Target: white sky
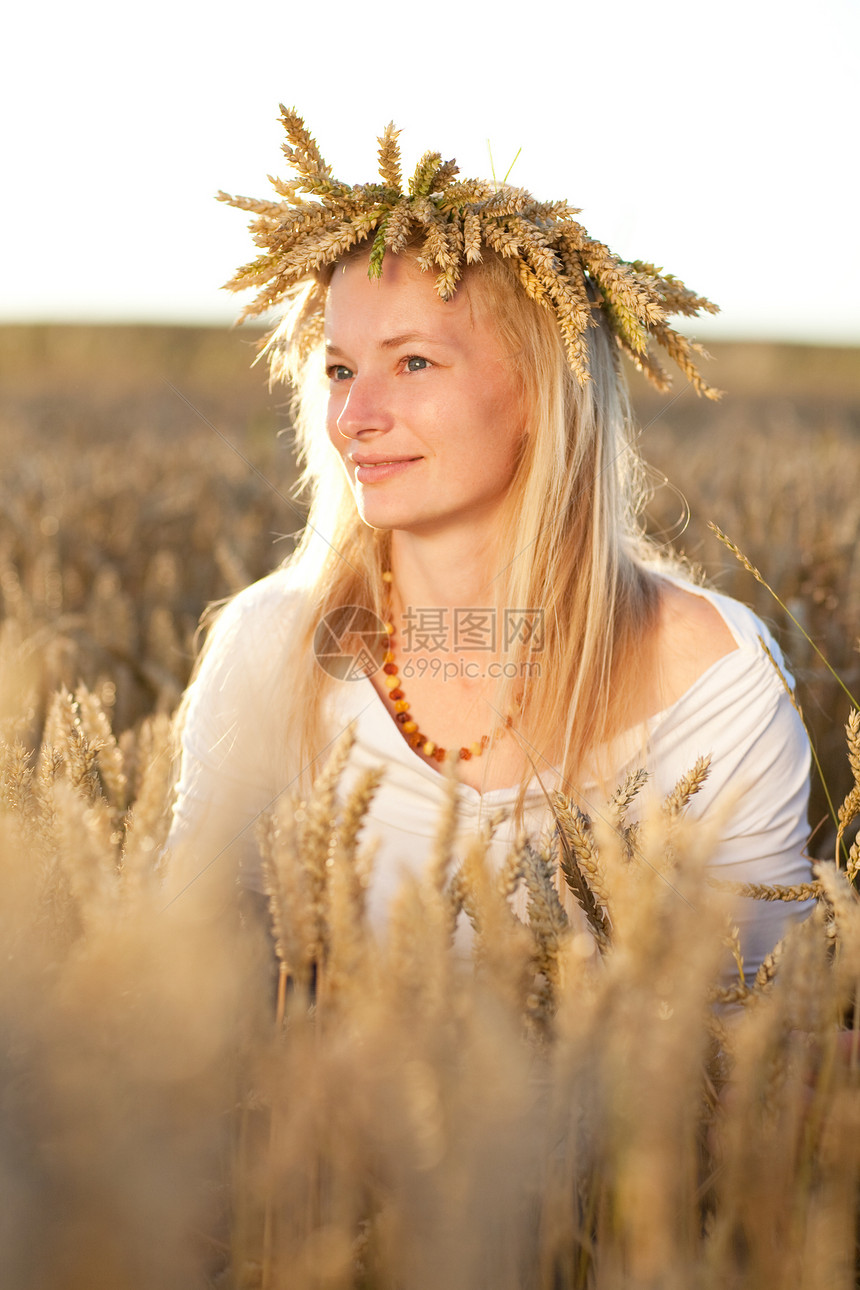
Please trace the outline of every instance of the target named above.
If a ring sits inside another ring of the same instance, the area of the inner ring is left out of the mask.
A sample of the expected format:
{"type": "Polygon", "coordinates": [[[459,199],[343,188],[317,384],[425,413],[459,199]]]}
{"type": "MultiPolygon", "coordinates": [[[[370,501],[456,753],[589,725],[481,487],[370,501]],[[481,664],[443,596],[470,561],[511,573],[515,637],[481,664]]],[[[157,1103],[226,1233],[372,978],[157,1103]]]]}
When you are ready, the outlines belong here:
{"type": "Polygon", "coordinates": [[[496,0],[449,0],[364,6],[339,0],[259,0],[253,4],[156,0],[125,6],[109,0],[53,1],[7,19],[0,96],[4,132],[0,216],[0,320],[130,320],[229,321],[242,302],[217,289],[238,264],[253,256],[244,216],[211,200],[216,189],[268,197],[267,171],[284,176],[278,101],[298,107],[338,176],[355,183],[375,177],[376,136],[392,117],[400,127],[407,171],[427,147],[457,158],[465,175],[489,175],[488,139],[499,177],[523,147],[510,179],[545,199],[564,197],[580,207],[588,231],[626,257],[653,260],[723,306],[722,316],[695,329],[711,336],[765,336],[860,344],[860,255],[858,251],[858,86],[860,82],[860,7],[855,0],[723,0],[706,8],[690,0],[496,0]]]}

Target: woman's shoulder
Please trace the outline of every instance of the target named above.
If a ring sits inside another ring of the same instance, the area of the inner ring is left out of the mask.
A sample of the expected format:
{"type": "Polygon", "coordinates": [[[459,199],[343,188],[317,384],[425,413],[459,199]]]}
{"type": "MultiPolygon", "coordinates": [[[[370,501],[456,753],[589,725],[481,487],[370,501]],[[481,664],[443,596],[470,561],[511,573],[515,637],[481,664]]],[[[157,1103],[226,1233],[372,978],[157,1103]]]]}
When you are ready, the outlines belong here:
{"type": "Polygon", "coordinates": [[[241,590],[213,613],[207,641],[207,649],[211,640],[220,641],[241,637],[249,642],[261,633],[276,639],[288,633],[305,600],[305,595],[287,569],[279,569],[241,590]]]}
{"type": "Polygon", "coordinates": [[[211,616],[205,642],[196,663],[192,689],[217,689],[229,685],[232,689],[239,675],[260,677],[279,666],[304,601],[304,594],[295,584],[287,570],[278,570],[238,592],[211,616]]]}
{"type": "Polygon", "coordinates": [[[794,683],[778,646],[764,622],[747,606],[712,589],[671,579],[681,598],[667,601],[667,624],[674,624],[687,649],[702,650],[695,661],[686,663],[693,680],[651,719],[648,732],[651,761],[660,793],[664,793],[704,755],[710,758],[708,785],[695,811],[725,793],[743,800],[743,807],[733,808],[733,820],[756,818],[790,799],[799,830],[803,832],[803,810],[808,787],[809,747],[803,725],[789,692],[794,683]],[[723,628],[714,623],[715,614],[723,628]]]}
{"type": "Polygon", "coordinates": [[[674,578],[661,580],[660,610],[657,627],[657,659],[659,682],[659,708],[664,711],[679,701],[710,669],[739,648],[739,642],[720,606],[709,596],[701,594],[701,589],[674,578]]]}
{"type": "Polygon", "coordinates": [[[780,650],[765,624],[750,608],[724,594],[674,576],[663,580],[658,645],[661,696],[656,709],[662,716],[693,704],[700,712],[711,691],[721,704],[748,703],[754,695],[757,703],[786,697],[786,685],[794,686],[780,650]]]}
{"type": "Polygon", "coordinates": [[[720,707],[766,704],[770,709],[777,700],[786,701],[786,688],[793,688],[793,681],[779,647],[765,623],[747,605],[712,589],[674,577],[665,580],[660,629],[660,656],[663,685],[662,715],[691,708],[703,714],[711,697],[720,707]]]}
{"type": "Polygon", "coordinates": [[[735,646],[742,649],[749,645],[758,645],[761,639],[771,640],[772,636],[764,621],[746,604],[709,586],[675,575],[664,575],[661,579],[670,595],[666,600],[683,614],[691,615],[693,620],[702,624],[719,619],[723,629],[734,642],[735,646]]]}

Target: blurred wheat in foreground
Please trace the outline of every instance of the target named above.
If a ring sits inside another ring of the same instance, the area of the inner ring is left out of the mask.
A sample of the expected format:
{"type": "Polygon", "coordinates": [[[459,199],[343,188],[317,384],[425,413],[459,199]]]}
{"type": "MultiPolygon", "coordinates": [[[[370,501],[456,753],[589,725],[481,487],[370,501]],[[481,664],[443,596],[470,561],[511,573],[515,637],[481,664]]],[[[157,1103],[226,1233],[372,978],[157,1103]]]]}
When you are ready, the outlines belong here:
{"type": "MultiPolygon", "coordinates": [[[[29,751],[25,726],[5,707],[2,790],[3,1100],[0,1121],[0,1284],[21,1289],[267,1287],[288,1290],[507,1290],[640,1287],[848,1287],[855,1284],[860,1093],[849,1033],[860,972],[860,906],[845,876],[830,863],[816,867],[817,911],[790,934],[755,979],[716,984],[737,947],[726,892],[707,883],[708,834],[684,821],[684,804],[707,769],[699,765],[641,825],[627,822],[642,779],[634,775],[612,801],[600,828],[559,797],[555,837],[518,846],[500,871],[489,869],[480,837],[457,870],[452,867],[453,798],[428,872],[401,890],[382,940],[365,923],[364,890],[372,858],[358,845],[359,825],[379,778],[369,774],[337,811],[334,792],[350,743],[341,742],[311,801],[268,817],[258,831],[268,873],[269,905],[216,928],[164,903],[161,868],[170,765],[170,724],[158,716],[117,741],[101,700],[83,687],[53,696],[40,749],[29,751]],[[528,912],[524,922],[512,914],[512,897],[528,912]]],[[[846,828],[860,801],[860,780],[840,815],[846,828]]],[[[808,890],[759,890],[761,898],[808,896],[808,890]]],[[[856,716],[849,731],[854,775],[858,776],[856,716]]]]}
{"type": "MultiPolygon", "coordinates": [[[[703,766],[651,818],[635,824],[642,786],[634,777],[608,807],[603,831],[561,799],[556,837],[517,848],[499,873],[486,867],[481,839],[455,869],[447,817],[430,871],[402,891],[381,944],[364,920],[365,880],[373,861],[358,836],[373,777],[336,811],[337,756],[301,813],[285,809],[260,827],[270,890],[268,908],[243,907],[237,925],[206,925],[188,898],[166,908],[163,850],[171,756],[169,717],[188,678],[200,609],[266,572],[284,556],[301,519],[287,501],[294,465],[274,434],[281,416],[245,340],[212,329],[0,328],[0,945],[0,1287],[18,1290],[458,1290],[827,1288],[855,1286],[860,1150],[858,1055],[851,1051],[860,951],[857,899],[831,863],[817,870],[818,910],[751,979],[725,973],[739,947],[726,910],[733,895],[707,883],[708,837],[689,828],[682,808],[703,766]]],[[[719,382],[732,393],[705,421],[688,401],[639,395],[644,454],[683,490],[693,514],[682,545],[723,590],[753,601],[786,645],[835,810],[815,836],[816,856],[840,854],[852,879],[860,863],[854,830],[860,799],[860,726],[853,716],[845,755],[846,698],[811,642],[857,694],[859,418],[857,353],[744,345],[722,347],[719,382]],[[709,519],[741,542],[790,615],[706,531],[709,519]]],[[[654,495],[651,529],[664,541],[684,527],[684,504],[668,486],[654,495]]],[[[811,822],[818,826],[828,805],[816,786],[811,822]]]]}

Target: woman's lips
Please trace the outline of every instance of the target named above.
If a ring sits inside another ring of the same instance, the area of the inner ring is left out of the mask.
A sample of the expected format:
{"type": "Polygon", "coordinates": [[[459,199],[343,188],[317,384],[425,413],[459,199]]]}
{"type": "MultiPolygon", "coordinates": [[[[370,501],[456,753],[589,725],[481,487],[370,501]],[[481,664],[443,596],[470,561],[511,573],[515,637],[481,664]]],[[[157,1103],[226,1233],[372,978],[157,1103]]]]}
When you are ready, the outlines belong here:
{"type": "Polygon", "coordinates": [[[415,457],[389,458],[372,458],[354,455],[351,459],[355,467],[355,478],[357,482],[366,483],[380,482],[403,473],[421,458],[415,457]]]}

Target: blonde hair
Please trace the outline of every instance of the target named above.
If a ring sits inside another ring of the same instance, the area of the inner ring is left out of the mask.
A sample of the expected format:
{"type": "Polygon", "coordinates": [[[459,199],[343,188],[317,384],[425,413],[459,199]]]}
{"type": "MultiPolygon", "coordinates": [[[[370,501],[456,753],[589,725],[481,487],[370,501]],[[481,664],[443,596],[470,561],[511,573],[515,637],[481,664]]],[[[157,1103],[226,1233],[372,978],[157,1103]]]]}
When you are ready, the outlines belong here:
{"type": "MultiPolygon", "coordinates": [[[[644,538],[638,519],[643,492],[641,463],[633,443],[628,399],[608,328],[599,321],[589,332],[589,379],[583,386],[571,370],[555,316],[523,292],[515,269],[499,255],[487,251],[480,264],[469,267],[459,288],[489,314],[518,371],[529,415],[523,448],[507,501],[511,521],[498,529],[517,538],[498,549],[497,606],[543,611],[543,648],[525,640],[514,646],[515,676],[501,681],[495,699],[498,712],[515,712],[522,693],[522,717],[515,724],[525,755],[539,773],[556,764],[568,786],[596,767],[599,749],[627,727],[638,677],[654,663],[654,628],[659,601],[656,554],[644,538]]],[[[339,607],[357,603],[383,614],[389,533],[368,528],[360,519],[340,459],[322,432],[325,390],[321,342],[309,343],[309,328],[317,333],[330,270],[294,290],[291,306],[267,347],[274,379],[290,379],[295,389],[294,419],[304,488],[310,503],[307,527],[296,551],[286,563],[292,582],[303,590],[289,658],[285,659],[299,703],[286,719],[293,774],[314,775],[319,753],[332,736],[324,726],[323,702],[337,683],[316,664],[311,643],[320,618],[339,607]]],[[[414,247],[399,253],[418,259],[414,247]]]]}

